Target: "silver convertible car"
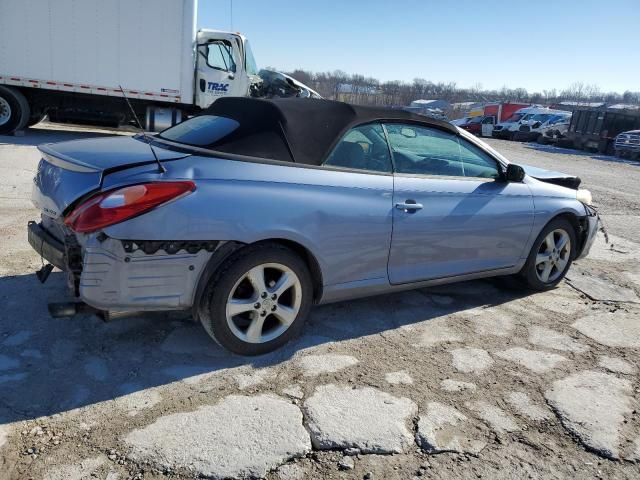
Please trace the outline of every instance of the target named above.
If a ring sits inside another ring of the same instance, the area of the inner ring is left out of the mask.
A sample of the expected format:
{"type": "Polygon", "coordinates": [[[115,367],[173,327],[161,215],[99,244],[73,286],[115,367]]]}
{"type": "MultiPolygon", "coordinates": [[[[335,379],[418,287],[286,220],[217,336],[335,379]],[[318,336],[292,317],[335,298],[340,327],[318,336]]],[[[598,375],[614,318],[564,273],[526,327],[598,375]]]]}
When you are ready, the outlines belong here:
{"type": "Polygon", "coordinates": [[[92,139],[39,146],[42,156],[34,182],[33,201],[42,213],[40,222],[30,222],[28,230],[30,245],[52,265],[68,272],[69,283],[77,298],[72,309],[89,308],[110,314],[131,311],[190,309],[212,338],[230,351],[247,355],[263,354],[279,347],[299,333],[312,305],[483,277],[511,275],[531,289],[546,290],[559,283],[575,259],[587,254],[599,225],[588,190],[579,189],[579,178],[513,164],[487,145],[450,124],[401,111],[358,107],[339,102],[310,99],[267,100],[228,98],[218,100],[205,112],[157,135],[92,139]]]}

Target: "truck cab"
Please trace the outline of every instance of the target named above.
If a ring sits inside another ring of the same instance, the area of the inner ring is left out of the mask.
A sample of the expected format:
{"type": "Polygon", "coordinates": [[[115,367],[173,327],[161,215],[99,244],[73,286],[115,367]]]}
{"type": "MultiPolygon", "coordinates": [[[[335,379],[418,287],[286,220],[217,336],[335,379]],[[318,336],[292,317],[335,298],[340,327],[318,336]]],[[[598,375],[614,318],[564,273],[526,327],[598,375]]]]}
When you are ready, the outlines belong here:
{"type": "Polygon", "coordinates": [[[219,98],[227,96],[240,97],[249,96],[253,88],[259,85],[262,81],[258,74],[258,69],[248,40],[242,34],[210,30],[201,30],[197,31],[196,82],[194,103],[203,110],[219,98]]]}

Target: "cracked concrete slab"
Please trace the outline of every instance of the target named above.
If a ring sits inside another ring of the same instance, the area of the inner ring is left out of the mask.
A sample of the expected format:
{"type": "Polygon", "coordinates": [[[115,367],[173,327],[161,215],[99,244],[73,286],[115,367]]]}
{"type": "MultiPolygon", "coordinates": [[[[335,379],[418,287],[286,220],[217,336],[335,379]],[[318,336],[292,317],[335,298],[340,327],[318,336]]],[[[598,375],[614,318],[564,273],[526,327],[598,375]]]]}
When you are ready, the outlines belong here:
{"type": "Polygon", "coordinates": [[[545,392],[545,397],[560,419],[564,427],[578,438],[588,448],[605,457],[615,459],[619,458],[619,446],[621,429],[632,410],[632,384],[628,380],[618,378],[612,375],[593,371],[583,371],[553,382],[551,388],[545,392]]]}
{"type": "Polygon", "coordinates": [[[529,329],[529,336],[528,341],[537,346],[563,351],[578,353],[583,353],[590,348],[567,335],[545,327],[537,326],[531,326],[529,329]]]}
{"type": "Polygon", "coordinates": [[[264,477],[268,471],[293,458],[303,456],[312,449],[309,435],[302,423],[302,411],[287,400],[270,394],[252,396],[229,395],[215,405],[201,407],[191,412],[177,413],[162,417],[147,427],[133,431],[124,438],[132,450],[131,455],[134,459],[175,469],[187,469],[196,475],[220,479],[231,477],[264,477]]]}
{"type": "Polygon", "coordinates": [[[305,376],[314,376],[326,373],[334,373],[341,370],[355,365],[358,363],[358,359],[352,356],[340,354],[312,354],[301,357],[298,362],[305,376]]]}
{"type": "Polygon", "coordinates": [[[477,454],[486,446],[487,442],[469,437],[469,418],[453,407],[436,402],[430,402],[427,406],[427,412],[419,417],[416,438],[419,446],[428,453],[454,452],[459,453],[477,454]]]}
{"type": "Polygon", "coordinates": [[[591,315],[583,317],[576,321],[572,326],[586,336],[603,345],[613,347],[640,348],[640,320],[636,314],[618,311],[613,313],[608,312],[591,315]]]}
{"type": "Polygon", "coordinates": [[[443,343],[462,342],[462,336],[458,333],[447,323],[445,319],[439,318],[428,322],[427,322],[422,331],[417,346],[424,347],[431,347],[443,343]]]}
{"type": "Polygon", "coordinates": [[[507,312],[483,309],[474,309],[464,313],[470,315],[469,321],[476,333],[480,335],[497,336],[501,337],[511,335],[515,327],[515,321],[512,315],[507,312]]]}
{"type": "Polygon", "coordinates": [[[540,405],[535,404],[527,394],[523,392],[511,392],[504,398],[517,413],[528,418],[529,419],[535,421],[543,421],[553,418],[553,414],[546,408],[540,405]]]}
{"type": "Polygon", "coordinates": [[[495,353],[495,355],[505,360],[516,363],[525,367],[536,373],[544,373],[556,367],[559,363],[568,361],[567,357],[552,353],[527,349],[520,347],[515,347],[499,352],[495,353]]]}
{"type": "Polygon", "coordinates": [[[591,299],[597,301],[626,302],[638,303],[640,300],[633,289],[621,286],[616,284],[610,279],[599,277],[593,274],[580,274],[582,272],[570,271],[567,280],[570,285],[586,295],[591,299]]]}
{"type": "Polygon", "coordinates": [[[613,373],[619,373],[629,375],[635,374],[637,372],[637,368],[630,363],[620,358],[613,357],[607,356],[601,356],[597,365],[613,373]]]}
{"type": "Polygon", "coordinates": [[[507,433],[520,430],[519,425],[510,415],[500,408],[485,401],[474,401],[472,402],[466,402],[465,406],[473,411],[495,431],[498,433],[507,433]]]}
{"type": "Polygon", "coordinates": [[[452,363],[455,369],[461,372],[468,373],[480,373],[486,370],[492,366],[494,362],[487,351],[478,348],[468,347],[457,349],[451,351],[452,359],[452,363]]]}
{"type": "Polygon", "coordinates": [[[409,385],[413,384],[413,379],[406,371],[402,370],[400,371],[387,373],[385,376],[385,379],[388,383],[397,385],[398,384],[404,384],[409,385]]]}
{"type": "Polygon", "coordinates": [[[335,449],[358,448],[361,452],[381,454],[401,453],[408,449],[413,442],[413,435],[409,427],[412,417],[417,414],[417,405],[407,398],[393,396],[380,390],[368,387],[358,389],[330,384],[316,388],[314,393],[304,404],[308,426],[314,446],[319,449],[335,449]]]}

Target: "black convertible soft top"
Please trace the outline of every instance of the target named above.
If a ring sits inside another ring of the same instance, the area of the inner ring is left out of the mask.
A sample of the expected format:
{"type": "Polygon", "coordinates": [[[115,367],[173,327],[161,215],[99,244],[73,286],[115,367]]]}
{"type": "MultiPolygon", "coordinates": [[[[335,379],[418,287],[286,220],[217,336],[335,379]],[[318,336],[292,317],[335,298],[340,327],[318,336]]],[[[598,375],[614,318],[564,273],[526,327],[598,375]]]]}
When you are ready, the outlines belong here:
{"type": "Polygon", "coordinates": [[[401,110],[358,106],[340,102],[321,99],[279,98],[270,100],[238,97],[220,98],[204,111],[202,115],[212,115],[230,118],[240,123],[240,130],[213,145],[211,150],[229,153],[255,156],[312,165],[320,165],[333,147],[346,131],[354,126],[375,121],[404,121],[438,128],[457,133],[456,128],[447,122],[432,119],[401,110]]]}

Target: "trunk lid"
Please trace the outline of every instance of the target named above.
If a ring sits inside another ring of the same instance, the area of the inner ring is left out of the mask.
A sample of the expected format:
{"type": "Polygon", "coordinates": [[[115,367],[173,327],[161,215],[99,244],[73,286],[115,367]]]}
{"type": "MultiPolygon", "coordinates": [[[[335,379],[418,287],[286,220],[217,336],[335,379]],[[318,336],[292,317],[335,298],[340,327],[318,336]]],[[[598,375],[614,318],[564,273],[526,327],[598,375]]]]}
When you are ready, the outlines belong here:
{"type": "MultiPolygon", "coordinates": [[[[104,175],[110,172],[142,165],[155,163],[155,159],[149,145],[143,140],[132,137],[119,136],[112,137],[71,141],[54,144],[45,144],[38,147],[42,154],[34,181],[32,203],[50,218],[60,218],[74,201],[101,187],[104,175]]],[[[160,161],[171,160],[187,157],[189,154],[171,151],[154,145],[154,150],[160,161]]]]}

